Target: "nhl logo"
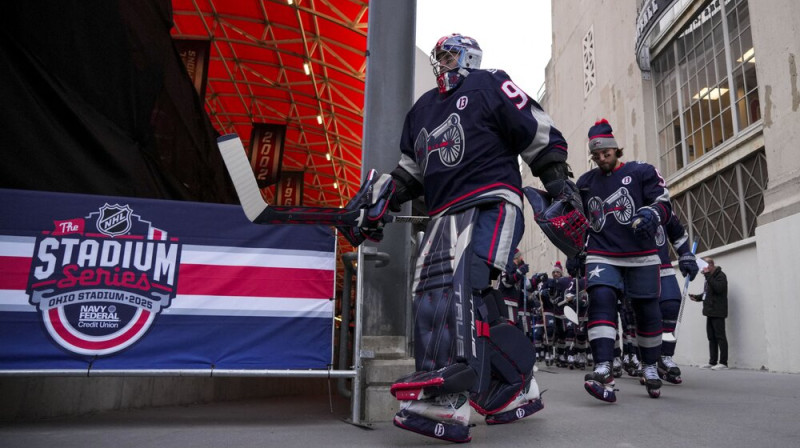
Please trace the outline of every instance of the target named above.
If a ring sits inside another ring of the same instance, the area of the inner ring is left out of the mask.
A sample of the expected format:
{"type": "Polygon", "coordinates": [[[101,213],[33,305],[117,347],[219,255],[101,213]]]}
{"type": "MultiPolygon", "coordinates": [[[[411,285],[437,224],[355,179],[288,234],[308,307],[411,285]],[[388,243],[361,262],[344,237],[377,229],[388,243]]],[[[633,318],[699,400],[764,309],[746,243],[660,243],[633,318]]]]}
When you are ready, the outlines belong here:
{"type": "Polygon", "coordinates": [[[132,210],[127,204],[123,206],[118,204],[110,205],[106,203],[99,211],[100,212],[96,223],[98,231],[104,234],[112,237],[125,234],[131,229],[131,218],[132,210]]]}

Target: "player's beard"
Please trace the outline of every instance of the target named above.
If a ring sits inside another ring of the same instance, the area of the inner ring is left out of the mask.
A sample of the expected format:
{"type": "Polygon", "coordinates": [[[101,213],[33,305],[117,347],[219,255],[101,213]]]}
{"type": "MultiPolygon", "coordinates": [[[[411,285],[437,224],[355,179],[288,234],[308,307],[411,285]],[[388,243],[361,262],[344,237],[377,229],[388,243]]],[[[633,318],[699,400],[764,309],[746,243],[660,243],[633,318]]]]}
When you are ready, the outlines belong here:
{"type": "Polygon", "coordinates": [[[603,173],[607,174],[613,171],[617,167],[619,158],[614,158],[613,160],[609,159],[604,160],[595,162],[600,169],[603,173]]]}

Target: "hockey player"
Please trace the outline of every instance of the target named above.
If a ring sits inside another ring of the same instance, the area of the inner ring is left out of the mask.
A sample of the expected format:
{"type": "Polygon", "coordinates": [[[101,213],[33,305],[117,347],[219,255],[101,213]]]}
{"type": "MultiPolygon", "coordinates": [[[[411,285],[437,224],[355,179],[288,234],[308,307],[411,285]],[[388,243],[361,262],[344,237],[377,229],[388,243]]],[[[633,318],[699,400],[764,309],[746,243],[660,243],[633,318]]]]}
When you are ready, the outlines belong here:
{"type": "Polygon", "coordinates": [[[553,303],[550,299],[548,284],[550,279],[547,273],[540,273],[537,277],[537,294],[541,308],[542,322],[542,335],[543,345],[541,345],[540,353],[537,358],[545,361],[546,366],[552,366],[555,362],[554,347],[556,326],[555,311],[555,307],[553,303]]]}
{"type": "Polygon", "coordinates": [[[525,276],[530,268],[525,262],[519,249],[515,249],[513,261],[500,276],[497,286],[498,291],[501,295],[501,299],[504,305],[500,310],[501,314],[505,317],[508,322],[518,327],[525,333],[529,332],[530,326],[525,313],[525,292],[523,289],[527,279],[525,276]]]}
{"type": "Polygon", "coordinates": [[[521,331],[501,317],[499,295],[489,285],[509,263],[523,233],[522,186],[517,159],[521,157],[553,198],[570,198],[580,208],[580,201],[567,162],[567,143],[543,109],[501,70],[480,70],[482,52],[476,40],[458,33],[439,38],[429,57],[439,86],[423,94],[407,114],[401,136],[399,165],[390,174],[384,174],[366,190],[372,204],[359,226],[347,237],[354,241],[381,238],[382,212],[389,208],[398,212],[402,203],[423,195],[431,219],[420,247],[413,288],[416,372],[401,378],[391,387],[392,394],[402,402],[393,422],[398,427],[443,440],[458,442],[470,441],[470,404],[491,424],[508,423],[528,416],[543,408],[533,370],[536,354],[532,343],[521,331]]]}
{"type": "Polygon", "coordinates": [[[588,294],[586,291],[586,280],[585,276],[578,276],[578,300],[576,303],[576,314],[578,318],[578,323],[575,327],[575,346],[574,344],[575,357],[574,366],[582,370],[587,366],[587,359],[588,339],[586,331],[586,327],[588,320],[588,294]]]}
{"type": "Polygon", "coordinates": [[[564,277],[561,262],[557,261],[554,266],[546,286],[547,295],[552,305],[555,325],[554,332],[554,344],[556,356],[554,362],[557,367],[565,368],[572,366],[568,360],[570,347],[569,345],[574,342],[574,330],[570,321],[567,320],[564,314],[564,308],[567,304],[568,300],[572,300],[574,293],[570,293],[569,298],[567,295],[568,291],[574,290],[574,283],[571,277],[564,277]]]}
{"type": "MultiPolygon", "coordinates": [[[[656,243],[659,247],[661,288],[659,301],[663,323],[662,327],[664,333],[673,334],[677,323],[682,297],[676,275],[670,259],[668,241],[672,246],[678,256],[679,269],[683,276],[693,280],[697,275],[699,271],[695,256],[691,251],[688,234],[675,214],[671,213],[670,218],[666,225],[658,228],[656,235],[656,243]]],[[[682,381],[680,369],[673,360],[677,341],[674,337],[662,342],[662,354],[658,363],[658,374],[664,380],[674,384],[680,384],[682,381]]]]}
{"type": "Polygon", "coordinates": [[[586,268],[589,296],[588,336],[596,364],[593,372],[586,375],[584,387],[590,394],[603,401],[612,402],[616,401],[612,368],[615,338],[617,334],[617,299],[624,291],[634,310],[638,342],[648,394],[655,399],[660,395],[661,381],[658,376],[656,365],[661,353],[661,314],[658,302],[659,292],[659,259],[654,237],[659,224],[665,224],[672,213],[668,190],[664,180],[653,166],[639,162],[624,163],[620,159],[623,150],[618,146],[609,123],[603,118],[588,130],[590,155],[598,167],[582,175],[577,182],[590,223],[586,246],[586,268]]]}
{"type": "Polygon", "coordinates": [[[538,282],[538,274],[534,274],[529,280],[528,285],[529,310],[531,315],[532,325],[532,337],[534,341],[534,345],[537,351],[537,363],[545,359],[544,351],[545,345],[545,333],[543,309],[541,302],[541,286],[538,282]]]}

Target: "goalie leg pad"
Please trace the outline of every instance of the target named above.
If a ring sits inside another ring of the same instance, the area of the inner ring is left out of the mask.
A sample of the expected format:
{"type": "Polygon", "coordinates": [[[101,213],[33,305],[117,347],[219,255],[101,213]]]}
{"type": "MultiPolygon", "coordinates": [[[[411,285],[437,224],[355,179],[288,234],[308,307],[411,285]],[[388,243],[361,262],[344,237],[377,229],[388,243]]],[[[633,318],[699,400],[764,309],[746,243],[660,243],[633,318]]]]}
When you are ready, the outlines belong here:
{"type": "Polygon", "coordinates": [[[507,323],[501,323],[492,327],[488,350],[490,354],[492,377],[491,385],[486,391],[471,394],[471,405],[480,413],[487,416],[486,420],[488,424],[508,423],[528,416],[543,408],[536,382],[533,376],[533,368],[536,358],[535,348],[527,337],[517,328],[507,323]]]}
{"type": "Polygon", "coordinates": [[[415,272],[413,309],[414,317],[416,371],[421,372],[433,371],[459,363],[464,363],[475,371],[476,383],[467,389],[479,389],[489,381],[489,365],[484,349],[488,332],[487,318],[489,313],[480,292],[487,289],[489,282],[489,267],[475,255],[472,244],[473,229],[478,214],[474,208],[460,213],[435,218],[428,224],[425,237],[422,242],[415,272]]]}

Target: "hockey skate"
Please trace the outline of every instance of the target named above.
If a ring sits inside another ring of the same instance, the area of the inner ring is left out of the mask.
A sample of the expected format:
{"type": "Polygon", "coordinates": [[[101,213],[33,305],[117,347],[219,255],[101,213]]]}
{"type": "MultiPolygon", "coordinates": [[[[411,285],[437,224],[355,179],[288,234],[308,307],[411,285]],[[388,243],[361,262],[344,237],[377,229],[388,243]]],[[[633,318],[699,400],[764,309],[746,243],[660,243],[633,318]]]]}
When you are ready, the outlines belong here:
{"type": "Polygon", "coordinates": [[[471,410],[467,393],[454,393],[423,400],[400,401],[400,410],[393,419],[393,424],[398,427],[430,437],[457,443],[469,442],[471,439],[469,422],[471,410]]]}
{"type": "Polygon", "coordinates": [[[563,353],[559,355],[558,356],[556,360],[556,366],[562,368],[566,368],[567,366],[567,362],[566,358],[563,353]]]}
{"type": "Polygon", "coordinates": [[[553,365],[553,358],[552,354],[550,350],[548,350],[545,356],[545,363],[548,367],[552,365],[553,365]]]}
{"type": "Polygon", "coordinates": [[[586,359],[586,354],[584,353],[579,353],[576,355],[575,366],[581,370],[585,370],[587,362],[586,359]]]}
{"type": "Polygon", "coordinates": [[[625,370],[628,376],[635,377],[641,377],[641,366],[637,356],[635,355],[630,355],[627,364],[623,364],[625,370]]]}
{"type": "Polygon", "coordinates": [[[616,401],[615,388],[615,383],[613,375],[611,371],[611,366],[609,362],[600,362],[595,366],[594,371],[585,375],[585,380],[584,387],[591,395],[600,400],[612,403],[616,401]]]}
{"type": "Polygon", "coordinates": [[[658,376],[663,380],[673,384],[682,384],[681,371],[680,369],[673,360],[671,356],[662,356],[659,360],[657,365],[658,371],[658,376]]]}
{"type": "Polygon", "coordinates": [[[613,359],[612,368],[612,373],[615,378],[619,378],[622,376],[623,370],[623,365],[621,360],[618,356],[613,359]]]}
{"type": "Polygon", "coordinates": [[[570,370],[573,370],[575,367],[575,359],[574,355],[570,354],[567,358],[567,364],[570,370]]]}
{"type": "Polygon", "coordinates": [[[661,380],[658,375],[658,370],[656,364],[643,365],[643,371],[642,380],[647,390],[648,394],[651,398],[659,398],[661,393],[660,389],[662,385],[661,380]]]}
{"type": "Polygon", "coordinates": [[[510,423],[529,416],[544,408],[537,383],[533,375],[525,388],[509,403],[504,407],[498,411],[485,417],[486,425],[492,425],[510,423]]]}

